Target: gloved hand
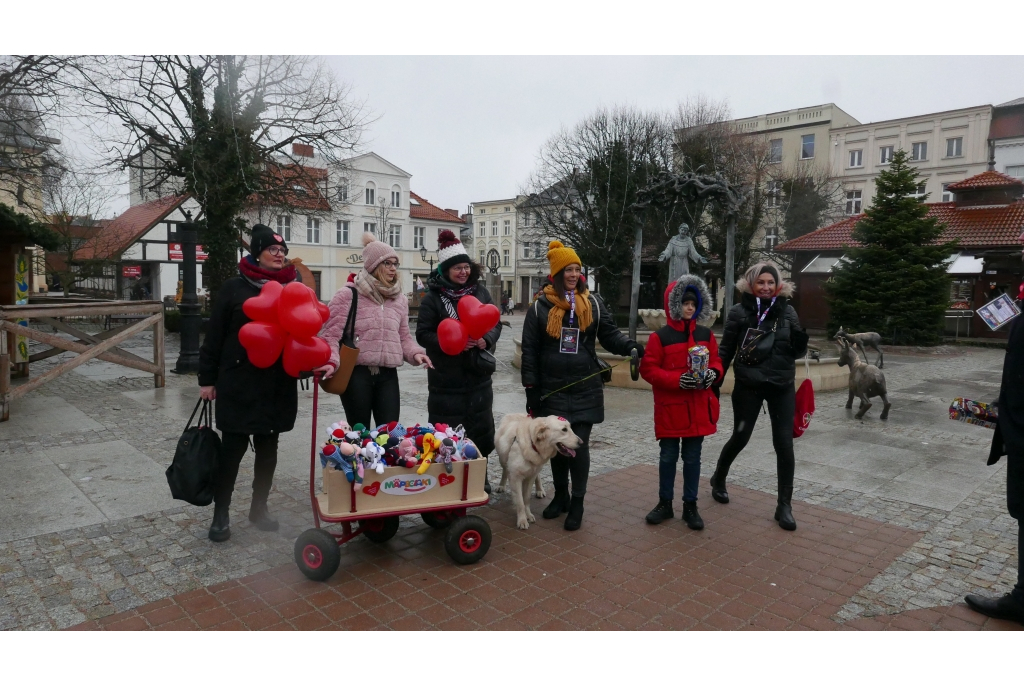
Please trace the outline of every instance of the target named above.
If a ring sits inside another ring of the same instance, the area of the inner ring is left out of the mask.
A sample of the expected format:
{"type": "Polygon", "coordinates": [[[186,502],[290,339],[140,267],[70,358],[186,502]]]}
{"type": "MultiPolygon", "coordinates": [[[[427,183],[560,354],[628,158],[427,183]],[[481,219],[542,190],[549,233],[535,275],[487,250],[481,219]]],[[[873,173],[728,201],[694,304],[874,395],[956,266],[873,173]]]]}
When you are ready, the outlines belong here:
{"type": "Polygon", "coordinates": [[[541,402],[541,392],[539,388],[533,387],[526,387],[526,410],[528,415],[534,416],[535,412],[539,410],[541,402]]]}
{"type": "Polygon", "coordinates": [[[712,369],[707,369],[704,377],[703,386],[705,389],[709,389],[713,387],[716,382],[718,378],[718,374],[716,370],[712,369]]]}
{"type": "Polygon", "coordinates": [[[638,358],[642,359],[644,355],[645,351],[645,347],[641,344],[634,341],[631,346],[630,351],[637,350],[638,358]]]}
{"type": "Polygon", "coordinates": [[[700,388],[700,381],[692,376],[684,373],[680,375],[679,388],[693,390],[700,388]]]}

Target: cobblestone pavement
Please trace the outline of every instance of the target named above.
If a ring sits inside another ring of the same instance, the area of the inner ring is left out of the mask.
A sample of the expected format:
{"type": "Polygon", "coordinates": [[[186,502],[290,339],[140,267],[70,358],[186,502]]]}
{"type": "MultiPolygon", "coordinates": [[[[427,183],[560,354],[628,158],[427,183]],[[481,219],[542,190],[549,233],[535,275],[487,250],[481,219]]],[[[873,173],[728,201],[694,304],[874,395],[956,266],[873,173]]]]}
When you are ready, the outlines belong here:
{"type": "MultiPolygon", "coordinates": [[[[0,508],[6,522],[0,529],[0,629],[60,629],[132,610],[186,593],[280,571],[291,563],[294,538],[311,523],[306,476],[312,393],[302,392],[296,430],[282,439],[283,451],[270,504],[283,523],[278,534],[258,533],[245,520],[252,457],[244,462],[232,508],[232,540],[217,546],[205,539],[211,511],[154,498],[150,507],[135,502],[133,515],[119,515],[122,490],[104,501],[61,455],[91,448],[110,455],[129,448],[162,468],[167,465],[196,395],[194,378],[168,374],[166,390],[153,391],[151,377],[92,361],[29,395],[79,411],[84,418],[72,427],[59,421],[30,433],[0,429],[0,465],[24,480],[15,487],[47,506],[20,519],[14,511],[0,508]],[[45,465],[95,507],[79,512],[65,507],[36,469],[45,465]]],[[[796,518],[801,525],[808,505],[914,531],[917,536],[830,610],[830,620],[888,627],[887,618],[912,612],[947,612],[970,590],[995,595],[1008,591],[1016,579],[1016,523],[1005,513],[1005,465],[984,467],[990,431],[944,420],[945,409],[954,395],[992,399],[997,392],[1002,351],[960,347],[940,355],[887,355],[886,372],[894,406],[889,422],[878,422],[876,406],[861,423],[844,410],[845,393],[819,393],[812,430],[797,441],[796,518]],[[915,468],[882,473],[901,459],[915,468]],[[862,454],[873,458],[868,468],[857,460],[862,454]]],[[[649,393],[611,388],[606,390],[607,418],[593,433],[592,471],[596,477],[656,461],[649,393]]],[[[755,493],[775,494],[774,458],[764,416],[730,474],[730,482],[755,493]]],[[[510,367],[513,334],[506,329],[498,355],[503,364],[495,376],[495,416],[521,410],[525,401],[516,370],[510,367]]],[[[402,369],[403,421],[425,420],[426,391],[422,370],[402,369]]],[[[705,440],[703,475],[708,476],[733,424],[728,400],[724,400],[719,434],[705,440]]],[[[417,518],[405,517],[400,535],[413,540],[425,530],[417,518]]],[[[649,494],[637,492],[645,510],[656,501],[656,479],[650,479],[649,494]]],[[[330,398],[321,417],[341,415],[336,398],[330,398]]],[[[168,360],[176,359],[176,336],[168,336],[168,360]]],[[[715,506],[702,484],[701,509],[715,506]]],[[[166,489],[161,476],[138,485],[166,489]]],[[[142,336],[131,342],[143,356],[148,341],[142,336]]],[[[359,539],[345,547],[356,549],[369,543],[359,539]]],[[[507,494],[496,498],[497,507],[507,506],[507,494]]],[[[521,318],[513,317],[513,333],[519,333],[521,318]]],[[[497,464],[491,463],[491,480],[497,482],[497,464]]]]}

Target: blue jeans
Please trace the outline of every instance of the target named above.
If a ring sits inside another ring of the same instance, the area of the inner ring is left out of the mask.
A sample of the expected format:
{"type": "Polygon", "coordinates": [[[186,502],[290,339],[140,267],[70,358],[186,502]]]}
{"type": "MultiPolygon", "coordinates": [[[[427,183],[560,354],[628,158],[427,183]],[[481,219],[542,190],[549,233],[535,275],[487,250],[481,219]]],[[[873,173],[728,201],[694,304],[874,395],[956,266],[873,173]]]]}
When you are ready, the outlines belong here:
{"type": "Polygon", "coordinates": [[[659,440],[660,450],[659,473],[659,498],[671,501],[674,497],[674,484],[676,473],[676,463],[681,455],[683,463],[683,502],[697,502],[698,489],[701,466],[701,451],[704,437],[690,437],[688,438],[668,438],[659,440]]]}

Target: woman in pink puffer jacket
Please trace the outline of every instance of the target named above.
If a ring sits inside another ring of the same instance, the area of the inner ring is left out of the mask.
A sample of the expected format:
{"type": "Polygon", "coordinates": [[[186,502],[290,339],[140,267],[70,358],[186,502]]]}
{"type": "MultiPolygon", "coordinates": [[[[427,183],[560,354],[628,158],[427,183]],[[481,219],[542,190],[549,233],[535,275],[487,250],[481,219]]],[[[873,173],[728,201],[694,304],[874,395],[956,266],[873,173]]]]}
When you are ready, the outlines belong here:
{"type": "Polygon", "coordinates": [[[388,245],[376,239],[372,233],[363,233],[363,268],[352,282],[338,290],[330,302],[330,317],[319,334],[330,346],[332,353],[330,362],[316,370],[329,378],[339,366],[339,341],[342,336],[353,296],[357,294],[355,333],[359,349],[358,360],[345,393],[341,397],[347,421],[351,426],[360,423],[368,427],[377,426],[399,420],[400,394],[397,370],[404,362],[433,368],[428,356],[411,335],[408,323],[408,302],[403,292],[398,272],[399,260],[397,253],[388,245]]]}

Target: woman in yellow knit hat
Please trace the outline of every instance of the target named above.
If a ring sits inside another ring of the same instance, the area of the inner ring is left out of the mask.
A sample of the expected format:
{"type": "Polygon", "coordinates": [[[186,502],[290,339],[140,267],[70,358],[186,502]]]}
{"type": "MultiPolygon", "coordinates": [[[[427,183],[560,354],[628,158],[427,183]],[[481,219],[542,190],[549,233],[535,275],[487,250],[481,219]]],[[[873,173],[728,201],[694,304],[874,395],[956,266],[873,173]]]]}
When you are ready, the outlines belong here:
{"type": "Polygon", "coordinates": [[[617,355],[627,356],[636,348],[642,357],[643,347],[620,332],[603,302],[588,290],[580,259],[574,250],[557,241],[550,242],[547,256],[550,266],[549,283],[527,311],[522,337],[522,381],[526,389],[528,414],[535,417],[554,415],[568,419],[573,431],[584,442],[573,457],[558,455],[550,460],[555,492],[552,501],[542,514],[549,520],[567,512],[565,530],[577,530],[581,524],[590,463],[589,440],[592,426],[604,420],[603,388],[594,342],[599,340],[603,348],[617,355]]]}

